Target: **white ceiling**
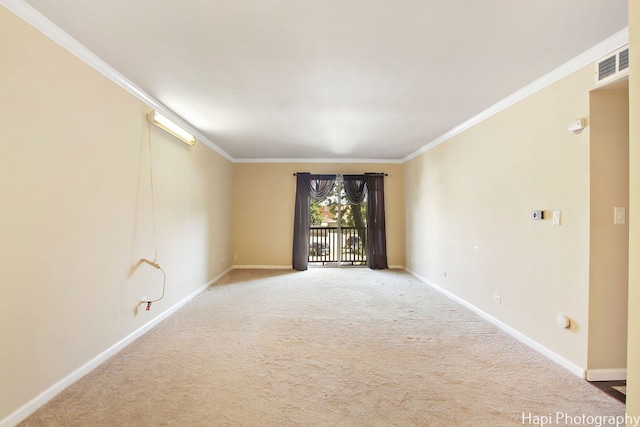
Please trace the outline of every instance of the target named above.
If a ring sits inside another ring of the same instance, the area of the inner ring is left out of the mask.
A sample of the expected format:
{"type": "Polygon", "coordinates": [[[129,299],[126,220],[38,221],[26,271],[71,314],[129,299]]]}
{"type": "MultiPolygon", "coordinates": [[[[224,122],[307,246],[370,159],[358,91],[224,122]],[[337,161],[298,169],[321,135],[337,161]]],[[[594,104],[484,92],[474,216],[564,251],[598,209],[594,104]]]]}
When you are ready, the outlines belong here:
{"type": "Polygon", "coordinates": [[[627,0],[394,0],[106,0],[26,0],[33,7],[162,104],[169,108],[235,159],[403,159],[471,117],[575,57],[627,26],[627,0]]]}

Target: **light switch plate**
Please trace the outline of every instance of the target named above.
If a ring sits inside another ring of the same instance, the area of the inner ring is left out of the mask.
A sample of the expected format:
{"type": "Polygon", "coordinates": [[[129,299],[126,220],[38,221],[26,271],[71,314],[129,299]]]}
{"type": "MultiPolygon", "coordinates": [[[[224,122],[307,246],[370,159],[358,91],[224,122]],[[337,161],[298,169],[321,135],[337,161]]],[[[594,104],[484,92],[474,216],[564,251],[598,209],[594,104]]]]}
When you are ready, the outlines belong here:
{"type": "Polygon", "coordinates": [[[614,207],[614,224],[618,225],[625,224],[626,222],[626,209],[623,207],[614,207]]]}
{"type": "Polygon", "coordinates": [[[552,222],[553,220],[553,225],[560,225],[561,219],[561,212],[559,211],[553,211],[553,215],[552,222]]]}

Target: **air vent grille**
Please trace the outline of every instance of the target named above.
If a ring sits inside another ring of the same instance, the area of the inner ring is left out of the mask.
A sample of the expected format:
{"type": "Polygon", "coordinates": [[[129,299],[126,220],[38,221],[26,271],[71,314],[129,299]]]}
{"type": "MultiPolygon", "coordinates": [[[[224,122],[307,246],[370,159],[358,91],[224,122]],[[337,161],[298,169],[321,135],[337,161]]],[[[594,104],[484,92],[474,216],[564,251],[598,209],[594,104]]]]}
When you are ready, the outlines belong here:
{"type": "Polygon", "coordinates": [[[628,48],[624,50],[622,50],[619,54],[619,70],[627,69],[629,66],[629,52],[628,48]]]}
{"type": "Polygon", "coordinates": [[[628,52],[628,45],[625,45],[614,51],[596,62],[595,76],[596,86],[602,86],[615,81],[628,75],[629,61],[628,52]]]}
{"type": "Polygon", "coordinates": [[[598,64],[598,80],[603,80],[603,79],[612,75],[616,73],[616,56],[614,55],[602,61],[598,64]]]}

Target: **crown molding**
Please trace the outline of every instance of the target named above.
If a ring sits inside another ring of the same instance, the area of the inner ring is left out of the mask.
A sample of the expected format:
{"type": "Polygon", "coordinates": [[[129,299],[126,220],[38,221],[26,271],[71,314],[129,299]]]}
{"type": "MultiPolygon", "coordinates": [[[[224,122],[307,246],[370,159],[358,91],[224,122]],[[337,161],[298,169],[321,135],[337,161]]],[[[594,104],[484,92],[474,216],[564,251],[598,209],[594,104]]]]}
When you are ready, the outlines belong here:
{"type": "Polygon", "coordinates": [[[233,162],[235,159],[211,141],[195,128],[160,102],[148,94],[76,40],[23,0],[0,0],[0,4],[19,17],[36,29],[103,75],[150,107],[158,111],[196,137],[198,141],[204,144],[228,160],[233,162]]]}
{"type": "Polygon", "coordinates": [[[256,158],[250,159],[236,158],[233,163],[318,163],[341,164],[351,163],[354,164],[401,164],[405,161],[401,159],[360,159],[338,158],[268,158],[264,159],[256,158]]]}
{"type": "Polygon", "coordinates": [[[498,102],[492,106],[450,130],[444,134],[428,143],[408,156],[402,159],[402,164],[424,153],[459,134],[520,101],[582,68],[591,64],[605,55],[621,47],[629,42],[629,32],[627,26],[624,29],[615,34],[576,57],[498,102]]]}
{"type": "Polygon", "coordinates": [[[228,160],[234,163],[376,163],[401,164],[413,159],[494,115],[602,57],[629,42],[628,26],[622,30],[578,56],[519,90],[445,133],[402,159],[282,159],[238,159],[233,157],[206,137],[198,130],[125,77],[23,0],[0,0],[0,4],[77,57],[152,108],[157,110],[190,132],[201,142],[228,160]]]}

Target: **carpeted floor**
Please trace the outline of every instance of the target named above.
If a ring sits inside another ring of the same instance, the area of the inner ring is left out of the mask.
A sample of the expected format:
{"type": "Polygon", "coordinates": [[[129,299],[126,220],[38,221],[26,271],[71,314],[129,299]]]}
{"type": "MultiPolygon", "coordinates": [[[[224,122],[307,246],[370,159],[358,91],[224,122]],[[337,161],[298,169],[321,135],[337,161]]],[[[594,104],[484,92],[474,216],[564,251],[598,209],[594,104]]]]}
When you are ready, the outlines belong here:
{"type": "Polygon", "coordinates": [[[374,271],[363,268],[317,269],[302,272],[280,271],[234,271],[154,329],[48,403],[21,424],[25,426],[463,426],[511,426],[536,425],[537,417],[564,414],[574,417],[591,416],[624,416],[624,405],[510,337],[492,325],[401,271],[374,271]]]}

